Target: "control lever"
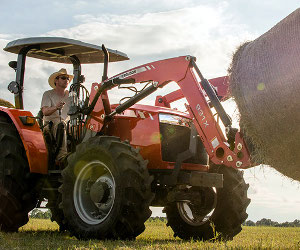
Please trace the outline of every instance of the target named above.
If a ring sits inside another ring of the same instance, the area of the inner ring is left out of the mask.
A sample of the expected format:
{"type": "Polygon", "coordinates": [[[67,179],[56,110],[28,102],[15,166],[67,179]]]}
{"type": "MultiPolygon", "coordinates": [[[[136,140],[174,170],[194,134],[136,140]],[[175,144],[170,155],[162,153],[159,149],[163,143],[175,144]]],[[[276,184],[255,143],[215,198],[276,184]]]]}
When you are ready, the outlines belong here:
{"type": "Polygon", "coordinates": [[[62,120],[61,117],[61,109],[57,110],[59,111],[60,122],[60,124],[62,120]]]}

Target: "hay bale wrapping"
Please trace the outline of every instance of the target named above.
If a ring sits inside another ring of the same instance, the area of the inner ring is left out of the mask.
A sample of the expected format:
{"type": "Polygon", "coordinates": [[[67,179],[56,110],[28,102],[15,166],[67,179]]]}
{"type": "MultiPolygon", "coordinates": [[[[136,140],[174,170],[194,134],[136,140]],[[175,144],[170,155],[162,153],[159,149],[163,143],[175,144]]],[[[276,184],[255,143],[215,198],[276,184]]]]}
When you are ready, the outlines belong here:
{"type": "Polygon", "coordinates": [[[267,32],[252,42],[248,42],[241,46],[235,53],[229,70],[230,80],[230,87],[231,93],[237,104],[240,114],[240,122],[241,130],[245,135],[254,145],[255,149],[252,155],[254,160],[258,163],[268,164],[286,176],[296,180],[300,181],[300,42],[300,9],[297,9],[267,32]]]}

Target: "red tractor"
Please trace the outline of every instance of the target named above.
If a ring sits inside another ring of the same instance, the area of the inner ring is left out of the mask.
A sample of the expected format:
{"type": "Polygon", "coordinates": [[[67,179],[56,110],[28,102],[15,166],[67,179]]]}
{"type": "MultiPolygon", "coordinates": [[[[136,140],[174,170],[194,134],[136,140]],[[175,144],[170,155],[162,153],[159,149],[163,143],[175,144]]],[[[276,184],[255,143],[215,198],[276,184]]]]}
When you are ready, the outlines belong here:
{"type": "Polygon", "coordinates": [[[127,55],[118,51],[70,39],[62,38],[39,37],[16,40],[9,43],[3,50],[18,54],[18,60],[8,63],[16,72],[16,80],[10,83],[8,89],[15,95],[15,108],[0,107],[0,226],[2,231],[16,231],[28,221],[28,212],[35,207],[39,207],[42,201],[48,200],[47,207],[51,209],[52,217],[59,225],[61,230],[68,230],[79,239],[133,239],[145,230],[144,222],[151,216],[150,206],[164,207],[167,218],[167,225],[173,229],[174,235],[184,239],[192,238],[205,240],[218,238],[231,239],[241,231],[241,225],[247,217],[246,209],[250,202],[247,196],[248,187],[243,178],[243,172],[239,170],[250,166],[249,153],[245,143],[239,131],[231,127],[231,120],[224,110],[220,100],[225,100],[228,88],[227,77],[216,78],[209,81],[204,78],[196,64],[196,57],[184,56],[153,62],[133,68],[110,78],[107,77],[108,63],[129,59],[127,55]],[[23,87],[26,56],[61,63],[73,64],[74,79],[69,91],[72,104],[69,112],[70,120],[66,129],[70,154],[64,164],[56,164],[54,159],[59,145],[58,138],[51,138],[43,132],[45,125],[41,116],[33,116],[31,112],[23,110],[23,87]],[[104,63],[102,83],[93,83],[90,93],[83,85],[84,77],[81,73],[81,64],[104,63]],[[176,82],[180,89],[163,96],[157,96],[154,106],[136,104],[141,100],[171,82],[176,82]],[[107,91],[120,86],[132,89],[135,93],[118,104],[111,105],[107,91]],[[170,103],[186,97],[187,113],[170,108],[170,103]],[[226,136],[222,131],[220,123],[224,124],[226,136]],[[144,86],[140,91],[136,87],[138,83],[144,86]]]}

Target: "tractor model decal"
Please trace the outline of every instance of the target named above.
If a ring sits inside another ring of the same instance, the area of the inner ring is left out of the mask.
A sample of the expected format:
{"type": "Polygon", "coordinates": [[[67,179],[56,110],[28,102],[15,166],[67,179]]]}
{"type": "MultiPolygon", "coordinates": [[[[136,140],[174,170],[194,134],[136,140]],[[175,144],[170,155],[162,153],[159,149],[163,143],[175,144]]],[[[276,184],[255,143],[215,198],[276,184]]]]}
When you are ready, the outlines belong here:
{"type": "Polygon", "coordinates": [[[203,124],[205,125],[205,129],[208,125],[209,127],[208,121],[207,121],[205,116],[203,115],[204,113],[202,109],[201,108],[200,104],[197,104],[196,107],[196,109],[199,115],[200,116],[202,121],[204,121],[203,124]]]}

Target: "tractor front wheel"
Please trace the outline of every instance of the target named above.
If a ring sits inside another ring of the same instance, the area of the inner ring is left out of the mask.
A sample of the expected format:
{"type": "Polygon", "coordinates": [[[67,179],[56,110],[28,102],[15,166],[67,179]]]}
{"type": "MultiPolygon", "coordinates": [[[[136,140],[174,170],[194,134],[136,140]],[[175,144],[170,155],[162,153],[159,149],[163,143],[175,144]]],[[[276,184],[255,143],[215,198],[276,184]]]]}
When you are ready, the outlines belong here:
{"type": "Polygon", "coordinates": [[[120,141],[119,138],[107,136],[97,136],[77,146],[76,152],[69,156],[68,161],[68,165],[62,174],[63,178],[63,184],[59,190],[62,194],[62,206],[66,222],[71,233],[78,238],[83,239],[97,238],[98,239],[133,239],[145,230],[144,222],[150,217],[151,213],[149,207],[153,197],[150,186],[152,180],[147,171],[147,164],[135,148],[126,143],[120,141]]]}
{"type": "MultiPolygon", "coordinates": [[[[223,166],[213,166],[211,171],[223,174],[224,181],[223,188],[207,188],[199,189],[199,200],[186,200],[169,203],[164,209],[167,215],[168,225],[173,229],[175,238],[177,236],[182,239],[187,240],[192,238],[198,240],[217,240],[221,239],[230,240],[242,230],[241,226],[247,217],[246,209],[250,202],[250,200],[247,196],[247,190],[249,186],[243,179],[243,172],[238,170],[223,166]]],[[[196,189],[192,187],[191,189],[196,189]]]]}

